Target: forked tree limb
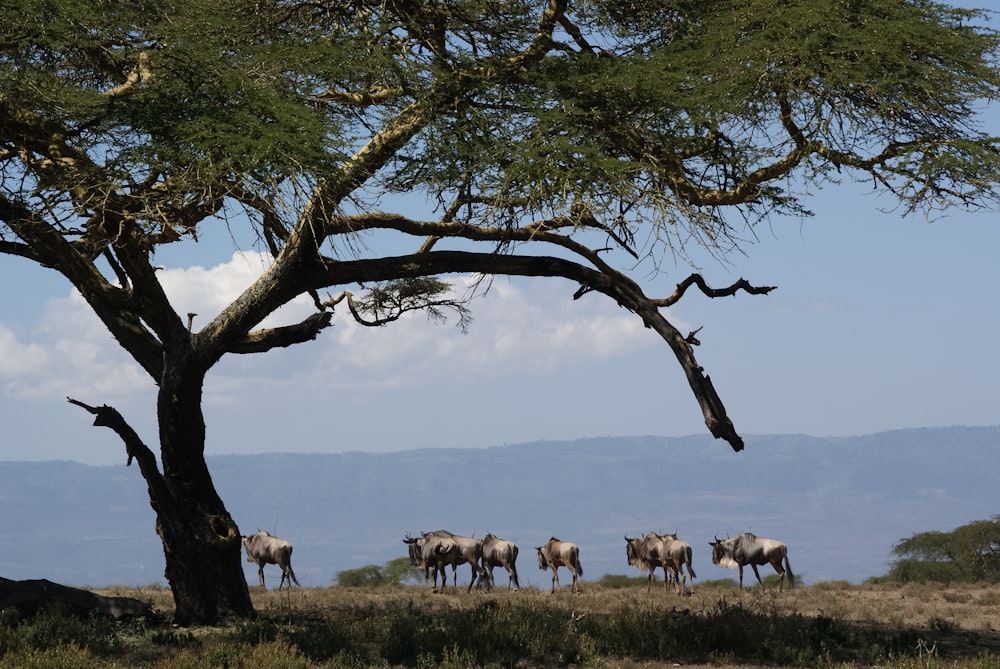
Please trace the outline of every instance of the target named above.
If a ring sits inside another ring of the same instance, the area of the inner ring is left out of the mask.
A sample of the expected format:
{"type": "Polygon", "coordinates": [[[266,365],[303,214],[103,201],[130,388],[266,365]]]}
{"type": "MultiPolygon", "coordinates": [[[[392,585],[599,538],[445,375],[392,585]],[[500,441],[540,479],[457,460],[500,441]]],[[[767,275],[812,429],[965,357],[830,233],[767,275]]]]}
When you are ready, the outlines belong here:
{"type": "Polygon", "coordinates": [[[117,410],[107,405],[96,407],[75,399],[67,397],[67,401],[82,408],[95,415],[94,426],[108,427],[118,434],[124,443],[128,458],[125,466],[130,466],[134,458],[138,462],[141,474],[146,481],[151,505],[157,514],[158,523],[170,523],[173,529],[184,526],[177,517],[177,503],[158,468],[155,455],[144,443],[135,431],[125,420],[117,410]]]}
{"type": "Polygon", "coordinates": [[[145,468],[150,467],[159,474],[153,452],[145,445],[133,428],[131,428],[117,410],[107,405],[97,407],[88,405],[81,401],[68,397],[66,401],[83,408],[95,416],[94,426],[108,427],[117,433],[123,441],[128,456],[126,466],[131,466],[133,459],[137,460],[145,478],[145,468]]]}

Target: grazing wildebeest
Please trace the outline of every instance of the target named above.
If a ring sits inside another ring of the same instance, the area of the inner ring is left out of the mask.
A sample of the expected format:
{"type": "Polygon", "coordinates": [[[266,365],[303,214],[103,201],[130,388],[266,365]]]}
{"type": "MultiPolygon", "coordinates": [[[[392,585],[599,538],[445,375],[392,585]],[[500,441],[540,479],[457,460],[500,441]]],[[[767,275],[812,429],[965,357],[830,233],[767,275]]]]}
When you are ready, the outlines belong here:
{"type": "Polygon", "coordinates": [[[750,564],[759,583],[763,585],[756,565],[771,564],[779,576],[779,590],[783,589],[786,572],[790,588],[794,586],[794,577],[787,556],[787,548],[785,544],[776,540],[758,537],[748,532],[731,539],[719,540],[716,535],[714,542],[709,542],[713,549],[712,559],[714,564],[729,568],[738,568],[741,589],[743,585],[743,566],[750,564]]]}
{"type": "Polygon", "coordinates": [[[293,547],[289,542],[271,535],[265,531],[260,531],[252,535],[242,537],[246,552],[246,561],[258,563],[258,569],[260,585],[266,589],[264,575],[264,564],[276,564],[282,569],[282,577],[279,583],[279,591],[286,580],[290,589],[292,582],[299,585],[290,562],[293,547]]]}
{"type": "Polygon", "coordinates": [[[457,544],[449,537],[439,536],[431,534],[416,538],[408,536],[402,541],[408,545],[409,558],[412,566],[423,569],[425,576],[425,580],[436,592],[438,572],[441,574],[442,590],[446,584],[446,577],[445,566],[454,562],[457,557],[459,549],[457,544]],[[433,569],[433,582],[430,578],[433,569]]]}
{"type": "Polygon", "coordinates": [[[552,592],[554,593],[558,584],[558,567],[563,566],[570,570],[572,577],[572,590],[579,592],[578,578],[584,574],[579,558],[579,549],[577,545],[551,537],[549,541],[543,546],[535,548],[538,554],[539,569],[543,570],[552,569],[552,592]]]}
{"type": "Polygon", "coordinates": [[[508,589],[519,590],[519,582],[516,569],[516,560],[518,553],[518,547],[512,542],[498,538],[491,533],[487,533],[482,541],[483,555],[483,565],[487,572],[490,585],[493,585],[493,570],[495,566],[503,566],[507,572],[509,577],[508,589]]]}

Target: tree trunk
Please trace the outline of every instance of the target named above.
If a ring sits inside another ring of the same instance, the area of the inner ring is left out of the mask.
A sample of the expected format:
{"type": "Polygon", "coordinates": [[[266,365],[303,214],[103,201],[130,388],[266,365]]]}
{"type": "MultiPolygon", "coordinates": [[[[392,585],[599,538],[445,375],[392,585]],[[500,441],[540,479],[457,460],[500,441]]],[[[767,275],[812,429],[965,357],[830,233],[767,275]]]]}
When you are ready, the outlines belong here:
{"type": "Polygon", "coordinates": [[[158,470],[155,456],[115,409],[107,406],[90,407],[76,400],[69,400],[96,415],[95,424],[115,430],[124,441],[129,465],[135,459],[146,482],[151,505],[156,514],[156,530],[163,544],[166,565],[165,576],[171,588],[176,608],[174,622],[181,625],[213,624],[226,620],[255,617],[256,613],[251,602],[241,559],[242,542],[239,530],[216,491],[204,459],[205,428],[201,408],[201,375],[195,381],[179,382],[165,377],[157,396],[163,473],[158,470]]]}
{"type": "Polygon", "coordinates": [[[174,622],[181,625],[217,623],[222,620],[255,616],[243,569],[240,532],[219,498],[206,472],[204,487],[200,489],[189,487],[186,482],[178,487],[171,487],[174,508],[170,514],[157,513],[157,531],[163,543],[166,565],[164,573],[172,591],[176,609],[174,622]]]}
{"type": "Polygon", "coordinates": [[[216,491],[204,458],[205,427],[201,404],[204,373],[190,370],[194,365],[167,363],[160,384],[157,404],[163,474],[167,496],[174,508],[168,513],[158,510],[157,530],[163,542],[166,561],[165,576],[171,587],[177,609],[175,621],[180,624],[213,623],[221,619],[254,617],[255,613],[251,602],[241,559],[242,542],[239,530],[216,491]]]}

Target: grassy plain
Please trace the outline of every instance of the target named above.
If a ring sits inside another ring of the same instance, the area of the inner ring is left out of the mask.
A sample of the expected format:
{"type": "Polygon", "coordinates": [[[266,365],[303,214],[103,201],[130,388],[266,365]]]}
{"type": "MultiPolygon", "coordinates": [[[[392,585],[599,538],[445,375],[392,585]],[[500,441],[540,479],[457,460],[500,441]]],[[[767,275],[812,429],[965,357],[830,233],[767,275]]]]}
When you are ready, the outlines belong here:
{"type": "MultiPolygon", "coordinates": [[[[154,667],[158,669],[402,667],[425,669],[477,667],[530,669],[561,666],[608,669],[648,669],[663,667],[813,667],[913,669],[986,669],[1000,666],[1000,585],[949,584],[861,585],[829,581],[781,592],[757,587],[739,591],[729,580],[696,585],[690,597],[664,593],[661,586],[648,594],[643,584],[615,588],[588,581],[580,594],[532,589],[466,593],[462,587],[435,594],[422,586],[370,588],[297,588],[281,591],[250,590],[260,618],[222,627],[186,629],[135,622],[77,621],[50,613],[29,621],[0,623],[0,667],[154,667]]],[[[100,593],[133,597],[153,603],[168,619],[172,603],[169,590],[153,586],[142,588],[108,588],[100,593]]]]}

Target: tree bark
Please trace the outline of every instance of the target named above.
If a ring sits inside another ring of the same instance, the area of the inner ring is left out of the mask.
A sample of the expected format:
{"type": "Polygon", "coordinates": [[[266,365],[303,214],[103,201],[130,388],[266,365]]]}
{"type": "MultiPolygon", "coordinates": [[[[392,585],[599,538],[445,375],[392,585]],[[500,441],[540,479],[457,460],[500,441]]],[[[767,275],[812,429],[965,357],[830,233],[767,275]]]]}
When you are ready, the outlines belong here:
{"type": "MultiPolygon", "coordinates": [[[[241,534],[216,491],[203,457],[204,427],[199,409],[196,415],[174,420],[171,428],[161,432],[164,473],[159,472],[154,454],[141,440],[116,409],[108,406],[92,407],[72,398],[68,400],[95,415],[94,425],[107,427],[115,431],[125,443],[128,467],[135,459],[147,484],[150,503],[156,514],[156,530],[163,544],[165,559],[165,577],[170,585],[176,607],[174,621],[178,625],[213,624],[229,619],[255,617],[256,613],[251,602],[241,559],[241,534]]],[[[181,402],[173,392],[167,400],[161,387],[160,404],[190,408],[191,398],[181,402]]],[[[196,401],[201,402],[199,390],[196,401]]]]}

